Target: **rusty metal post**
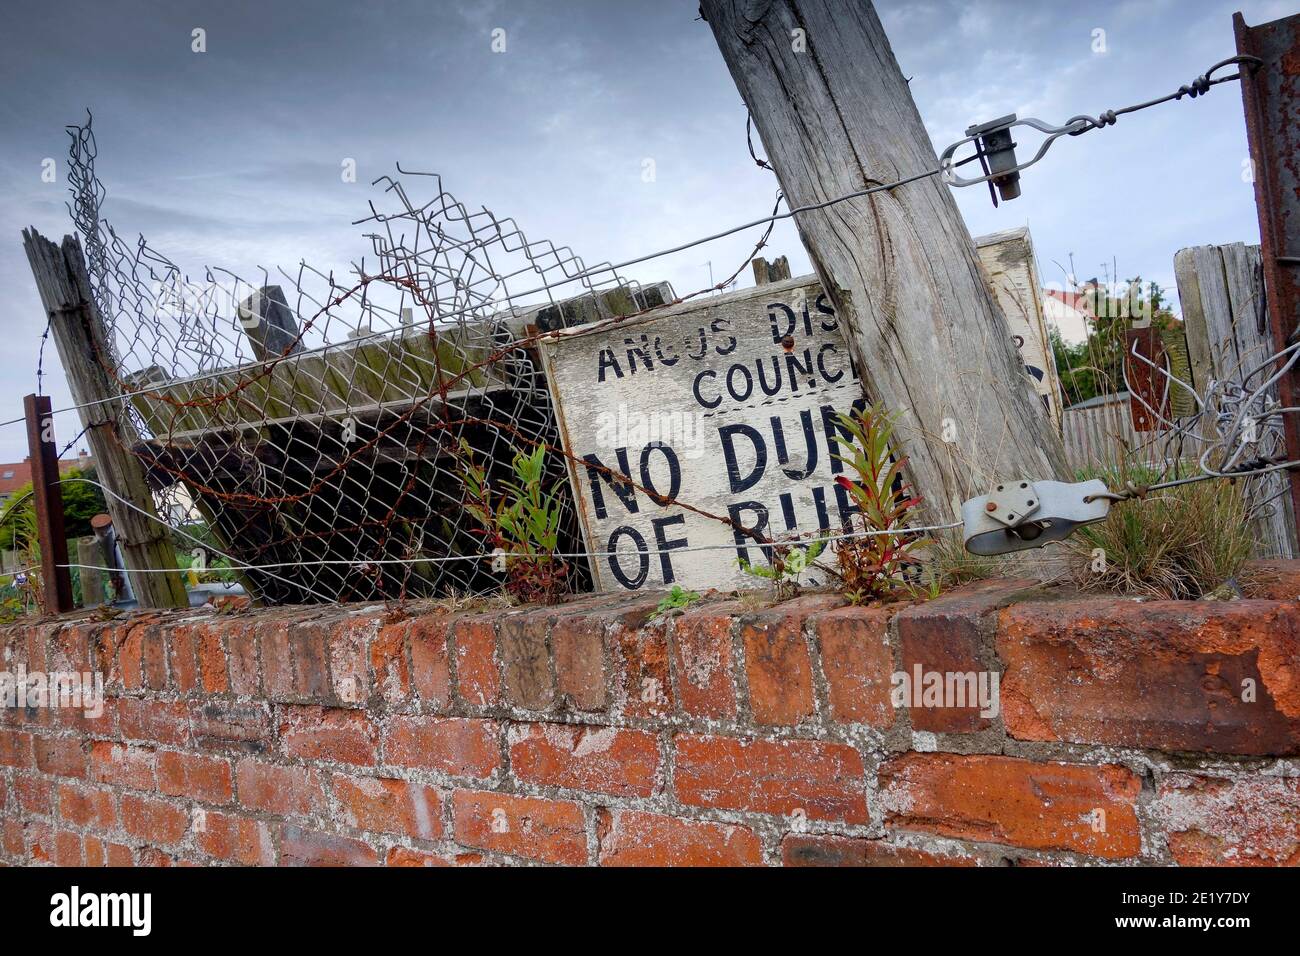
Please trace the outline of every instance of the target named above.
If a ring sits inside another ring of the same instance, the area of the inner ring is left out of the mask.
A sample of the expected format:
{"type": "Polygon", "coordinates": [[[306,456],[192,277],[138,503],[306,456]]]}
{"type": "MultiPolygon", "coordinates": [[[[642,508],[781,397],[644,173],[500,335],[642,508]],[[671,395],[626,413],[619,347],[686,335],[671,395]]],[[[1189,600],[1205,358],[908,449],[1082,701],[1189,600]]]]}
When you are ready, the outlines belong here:
{"type": "Polygon", "coordinates": [[[42,583],[42,597],[46,613],[55,614],[73,610],[73,600],[64,517],[57,448],[54,435],[51,402],[49,396],[31,394],[25,397],[24,402],[32,476],[33,496],[41,555],[42,583]]]}
{"type": "MultiPolygon", "coordinates": [[[[1238,55],[1257,57],[1261,62],[1255,70],[1243,67],[1242,94],[1261,236],[1262,263],[1273,342],[1278,352],[1295,342],[1300,306],[1300,14],[1254,27],[1247,26],[1241,13],[1235,13],[1233,20],[1238,55]]],[[[1300,422],[1294,414],[1283,416],[1288,458],[1300,460],[1300,422]]],[[[1300,394],[1300,385],[1293,371],[1278,382],[1278,397],[1284,407],[1294,407],[1300,394]]],[[[1300,471],[1289,472],[1292,505],[1300,533],[1300,471]]]]}

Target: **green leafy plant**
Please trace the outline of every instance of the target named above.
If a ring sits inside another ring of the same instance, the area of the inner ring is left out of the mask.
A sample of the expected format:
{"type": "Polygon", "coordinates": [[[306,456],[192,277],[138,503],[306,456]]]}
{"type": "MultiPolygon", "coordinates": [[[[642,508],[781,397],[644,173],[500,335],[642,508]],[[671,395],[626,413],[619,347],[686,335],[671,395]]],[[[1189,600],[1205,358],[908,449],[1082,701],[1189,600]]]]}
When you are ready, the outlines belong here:
{"type": "Polygon", "coordinates": [[[555,603],[565,593],[569,569],[567,564],[556,556],[562,503],[555,493],[545,489],[545,447],[539,445],[531,453],[517,452],[512,461],[512,479],[501,482],[501,492],[494,489],[483,467],[478,464],[468,443],[462,440],[459,447],[465,462],[466,509],[479,523],[486,540],[496,553],[495,568],[506,572],[505,590],[519,600],[555,603]]]}
{"type": "Polygon", "coordinates": [[[839,421],[850,437],[835,436],[846,454],[834,456],[851,470],[855,477],[839,476],[836,482],[850,493],[860,510],[857,519],[865,535],[842,539],[836,547],[837,571],[844,595],[855,605],[920,593],[908,574],[916,563],[912,553],[929,541],[904,527],[907,519],[920,504],[922,498],[912,495],[900,476],[907,460],[891,443],[896,420],[877,406],[869,406],[851,416],[841,414],[839,421]]]}
{"type": "Polygon", "coordinates": [[[701,596],[698,592],[685,590],[679,585],[675,584],[667,595],[662,598],[655,611],[655,617],[671,614],[682,611],[693,603],[700,600],[701,596]]]}
{"type": "Polygon", "coordinates": [[[748,575],[772,581],[777,601],[798,595],[801,575],[815,562],[825,548],[825,541],[815,541],[805,546],[795,543],[777,543],[770,546],[770,563],[766,565],[751,564],[742,558],[737,560],[741,570],[748,575]]]}

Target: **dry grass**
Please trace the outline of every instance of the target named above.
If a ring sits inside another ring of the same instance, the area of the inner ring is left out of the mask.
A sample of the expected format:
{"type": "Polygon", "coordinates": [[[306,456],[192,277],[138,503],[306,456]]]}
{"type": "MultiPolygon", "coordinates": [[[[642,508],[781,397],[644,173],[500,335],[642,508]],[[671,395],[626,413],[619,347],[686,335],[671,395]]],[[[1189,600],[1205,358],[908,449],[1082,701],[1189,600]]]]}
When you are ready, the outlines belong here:
{"type": "MultiPolygon", "coordinates": [[[[1253,531],[1247,521],[1247,508],[1239,487],[1226,481],[1208,480],[1157,492],[1144,499],[1114,504],[1108,520],[1078,530],[1071,541],[1071,549],[1077,558],[1076,581],[1083,590],[1179,599],[1237,595],[1249,583],[1241,579],[1254,545],[1253,531]],[[1104,570],[1096,568],[1096,548],[1104,554],[1104,570]]],[[[1096,475],[1113,488],[1123,487],[1126,480],[1142,480],[1144,476],[1116,471],[1096,475]]]]}

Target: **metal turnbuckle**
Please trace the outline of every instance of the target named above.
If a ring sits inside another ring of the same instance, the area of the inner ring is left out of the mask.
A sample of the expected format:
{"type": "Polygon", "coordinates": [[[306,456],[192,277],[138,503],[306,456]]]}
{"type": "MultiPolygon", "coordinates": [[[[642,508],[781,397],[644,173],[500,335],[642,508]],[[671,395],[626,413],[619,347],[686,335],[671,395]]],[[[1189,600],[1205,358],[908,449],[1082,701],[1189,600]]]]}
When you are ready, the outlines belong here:
{"type": "Polygon", "coordinates": [[[990,556],[1039,547],[1066,538],[1081,526],[1101,521],[1108,516],[1111,504],[1106,484],[1098,479],[1075,483],[1019,479],[1000,483],[989,495],[970,499],[962,505],[965,550],[977,555],[990,556]]]}
{"type": "Polygon", "coordinates": [[[953,186],[964,187],[989,182],[996,186],[1004,201],[1020,196],[1019,173],[1042,159],[1054,141],[1063,135],[1075,135],[1095,126],[1085,118],[1077,118],[1062,126],[1053,126],[1035,118],[1017,119],[1016,114],[1010,114],[998,119],[968,128],[965,137],[947,148],[940,158],[944,181],[953,186]],[[1018,126],[1026,126],[1048,135],[1034,156],[1023,163],[1016,163],[1015,144],[1010,130],[1018,126]],[[957,175],[955,167],[979,158],[986,174],[975,179],[957,175]],[[956,151],[970,142],[977,150],[975,155],[959,162],[953,161],[956,151]]]}

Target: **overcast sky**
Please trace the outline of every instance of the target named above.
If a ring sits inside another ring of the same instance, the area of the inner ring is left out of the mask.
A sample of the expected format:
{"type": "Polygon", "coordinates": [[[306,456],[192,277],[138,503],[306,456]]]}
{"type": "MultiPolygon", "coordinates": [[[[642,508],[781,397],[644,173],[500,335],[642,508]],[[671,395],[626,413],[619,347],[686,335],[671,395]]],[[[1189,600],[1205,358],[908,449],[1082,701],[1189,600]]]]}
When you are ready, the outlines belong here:
{"type": "MultiPolygon", "coordinates": [[[[589,263],[626,259],[768,213],[776,180],[751,162],[745,146],[745,109],[708,30],[690,0],[502,2],[112,2],[87,0],[6,8],[0,47],[0,311],[4,340],[0,369],[0,421],[21,415],[21,396],[34,390],[42,312],[21,247],[19,229],[31,224],[55,239],[68,230],[65,126],[94,111],[101,175],[110,193],[102,213],[126,236],[144,236],[194,276],[208,263],[242,273],[306,261],[339,271],[368,250],[359,226],[374,177],[402,165],[439,172],[459,199],[515,218],[530,236],[569,245],[589,263]],[[42,160],[57,159],[57,182],[41,182],[42,160]],[[191,52],[193,29],[206,30],[207,53],[191,52]],[[357,183],[342,182],[341,162],[356,159],[357,183]],[[506,52],[492,52],[492,31],[505,30],[506,52]],[[645,159],[654,159],[655,181],[642,180],[645,159]]],[[[961,137],[964,127],[1012,112],[1056,123],[1167,93],[1234,52],[1230,15],[1239,8],[1252,24],[1298,12],[1296,0],[1139,0],[1109,3],[1020,0],[879,0],[877,7],[937,150],[961,137]]],[[[1123,278],[1139,274],[1173,289],[1172,256],[1184,245],[1259,240],[1252,189],[1242,176],[1247,151],[1239,88],[1226,84],[1205,97],[1122,118],[1116,127],[1057,142],[1045,160],[1024,174],[1022,198],[994,210],[983,187],[955,191],[972,234],[1029,225],[1046,280],[1060,280],[1072,254],[1079,278],[1101,276],[1113,260],[1123,278]]],[[[632,279],[671,281],[679,292],[695,290],[739,266],[757,238],[755,230],[630,269],[632,279]]],[[[811,271],[792,224],[776,229],[767,255],[789,254],[795,273],[811,271]]],[[[26,456],[21,426],[0,427],[0,461],[26,456]]],[[[57,409],[70,400],[51,344],[46,385],[57,409]]],[[[81,427],[70,414],[56,424],[65,439],[81,427]]]]}

